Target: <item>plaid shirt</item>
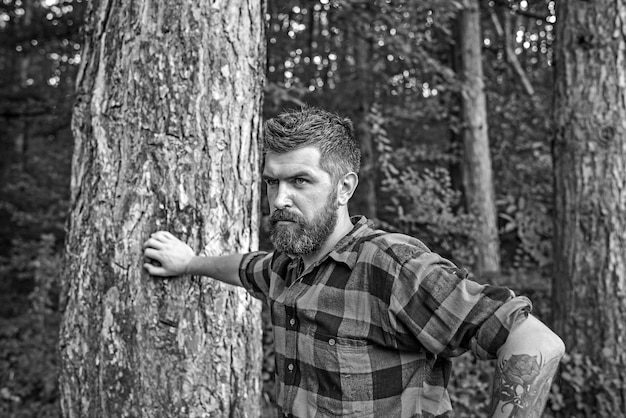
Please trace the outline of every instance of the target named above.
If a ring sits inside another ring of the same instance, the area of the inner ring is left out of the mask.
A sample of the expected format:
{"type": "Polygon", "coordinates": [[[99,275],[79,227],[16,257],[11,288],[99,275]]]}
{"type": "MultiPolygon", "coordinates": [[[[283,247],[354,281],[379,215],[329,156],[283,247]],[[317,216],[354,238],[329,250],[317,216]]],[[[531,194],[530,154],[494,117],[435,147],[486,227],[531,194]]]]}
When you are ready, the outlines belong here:
{"type": "Polygon", "coordinates": [[[269,303],[274,332],[276,375],[278,387],[277,402],[285,416],[308,417],[347,416],[358,417],[449,417],[452,409],[447,387],[451,369],[450,358],[471,349],[479,358],[493,358],[515,324],[527,316],[531,308],[530,301],[505,288],[480,285],[465,278],[466,274],[445,259],[432,252],[420,241],[405,235],[373,230],[365,217],[354,217],[354,229],[339,242],[329,254],[303,271],[302,258],[292,258],[281,252],[247,254],[240,264],[240,275],[243,285],[252,295],[269,303]]]}

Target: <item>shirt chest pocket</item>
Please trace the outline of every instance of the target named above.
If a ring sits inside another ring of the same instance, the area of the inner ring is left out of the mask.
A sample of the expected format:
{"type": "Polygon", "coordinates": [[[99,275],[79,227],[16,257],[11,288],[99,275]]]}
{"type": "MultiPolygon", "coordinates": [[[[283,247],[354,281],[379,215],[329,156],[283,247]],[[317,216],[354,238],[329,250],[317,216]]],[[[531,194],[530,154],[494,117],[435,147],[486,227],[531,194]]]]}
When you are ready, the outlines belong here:
{"type": "Polygon", "coordinates": [[[375,348],[363,339],[346,338],[333,335],[318,334],[314,335],[311,342],[313,347],[312,358],[313,363],[319,367],[329,369],[329,371],[338,373],[344,378],[371,373],[371,361],[370,356],[375,348]]]}
{"type": "Polygon", "coordinates": [[[298,349],[302,366],[307,370],[303,370],[302,379],[306,380],[304,386],[317,393],[318,397],[318,408],[331,416],[364,416],[371,415],[372,401],[374,392],[371,357],[375,348],[362,339],[354,339],[318,333],[314,335],[301,334],[298,343],[298,349]]]}

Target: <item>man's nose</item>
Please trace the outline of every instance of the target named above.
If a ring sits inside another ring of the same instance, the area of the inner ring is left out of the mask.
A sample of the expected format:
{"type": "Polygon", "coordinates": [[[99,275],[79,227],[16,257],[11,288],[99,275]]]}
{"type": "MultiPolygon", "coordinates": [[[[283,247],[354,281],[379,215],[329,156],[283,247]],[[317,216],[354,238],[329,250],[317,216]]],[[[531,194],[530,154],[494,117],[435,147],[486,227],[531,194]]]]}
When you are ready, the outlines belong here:
{"type": "Polygon", "coordinates": [[[281,182],[278,186],[273,201],[274,207],[277,209],[282,209],[286,207],[291,207],[292,204],[291,195],[289,188],[285,183],[281,182]]]}

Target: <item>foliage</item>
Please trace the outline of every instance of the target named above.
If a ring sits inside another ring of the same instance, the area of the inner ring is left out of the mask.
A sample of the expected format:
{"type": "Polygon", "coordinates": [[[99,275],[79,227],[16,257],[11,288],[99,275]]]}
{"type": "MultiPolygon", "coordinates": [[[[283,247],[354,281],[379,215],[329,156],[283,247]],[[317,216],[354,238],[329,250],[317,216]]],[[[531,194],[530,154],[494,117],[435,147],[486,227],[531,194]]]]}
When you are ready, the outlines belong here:
{"type": "Polygon", "coordinates": [[[460,265],[471,267],[474,258],[473,243],[476,232],[475,220],[472,215],[466,213],[462,205],[462,193],[453,187],[449,171],[441,163],[456,161],[455,158],[437,151],[433,146],[395,148],[385,127],[386,118],[375,105],[368,115],[368,124],[376,146],[378,170],[382,178],[380,190],[382,199],[385,204],[380,206],[378,224],[390,230],[399,231],[420,238],[435,251],[451,259],[460,265]]]}
{"type": "Polygon", "coordinates": [[[452,188],[449,172],[444,168],[425,169],[420,173],[410,167],[405,169],[396,176],[385,180],[383,191],[389,193],[389,204],[384,208],[389,215],[388,219],[394,219],[393,224],[395,228],[417,237],[424,237],[427,244],[435,251],[455,261],[461,266],[472,266],[474,256],[472,248],[476,233],[475,221],[472,215],[465,213],[460,203],[461,195],[459,191],[452,188]]]}
{"type": "MultiPolygon", "coordinates": [[[[10,418],[33,417],[59,417],[57,372],[58,368],[56,346],[60,314],[57,306],[62,256],[55,249],[55,237],[50,234],[43,234],[38,242],[14,241],[11,256],[0,260],[0,273],[4,278],[16,277],[18,282],[33,282],[32,290],[25,294],[12,295],[4,288],[2,306],[9,311],[0,316],[0,415],[10,418]]],[[[11,285],[5,281],[4,286],[11,285]]]]}
{"type": "Polygon", "coordinates": [[[449,390],[452,403],[456,416],[460,418],[470,418],[478,416],[488,416],[491,398],[491,390],[492,380],[495,373],[495,361],[489,361],[487,362],[483,361],[479,363],[475,356],[468,352],[458,357],[453,359],[453,367],[449,390]]]}
{"type": "Polygon", "coordinates": [[[586,417],[611,417],[616,416],[612,406],[620,403],[611,401],[626,389],[625,385],[618,375],[623,372],[620,368],[618,360],[602,353],[604,360],[604,366],[589,356],[579,353],[567,353],[562,361],[559,377],[552,388],[551,409],[563,417],[581,418],[586,417]]]}
{"type": "Polygon", "coordinates": [[[547,271],[552,258],[552,206],[550,202],[542,202],[535,199],[526,199],[525,195],[517,196],[509,194],[502,197],[498,202],[500,222],[500,235],[503,242],[502,251],[507,252],[514,268],[521,269],[536,266],[547,271]]]}
{"type": "Polygon", "coordinates": [[[490,126],[493,168],[496,173],[495,184],[498,195],[497,203],[500,220],[500,234],[504,259],[509,260],[509,266],[516,268],[525,268],[534,267],[548,271],[550,267],[552,239],[552,168],[550,140],[550,123],[546,115],[550,113],[548,93],[538,88],[536,94],[538,98],[531,100],[519,100],[519,94],[490,94],[490,113],[499,115],[490,126]],[[546,100],[538,100],[541,95],[546,100]]]}

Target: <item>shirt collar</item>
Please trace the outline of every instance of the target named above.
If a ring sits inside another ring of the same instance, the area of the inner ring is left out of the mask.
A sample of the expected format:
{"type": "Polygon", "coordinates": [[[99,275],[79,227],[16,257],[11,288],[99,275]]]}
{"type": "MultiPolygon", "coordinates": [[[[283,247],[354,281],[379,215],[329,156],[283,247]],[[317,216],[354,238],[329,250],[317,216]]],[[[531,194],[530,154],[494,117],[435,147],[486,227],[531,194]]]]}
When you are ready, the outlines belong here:
{"type": "Polygon", "coordinates": [[[340,240],[328,255],[331,258],[338,262],[344,263],[353,270],[358,257],[358,248],[362,242],[362,238],[369,236],[374,232],[372,222],[368,220],[365,216],[354,216],[350,218],[354,228],[340,240]]]}

